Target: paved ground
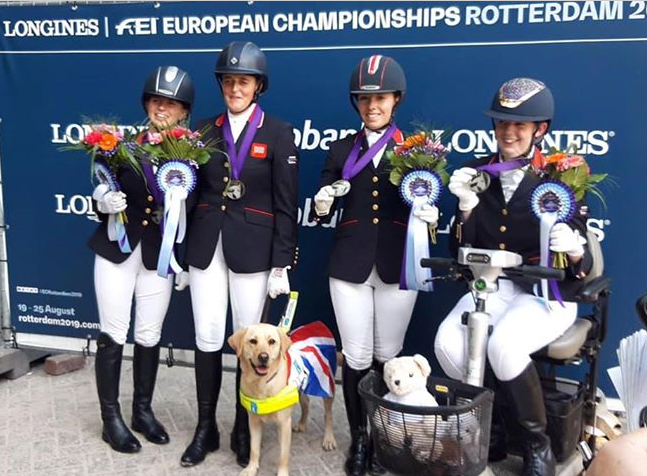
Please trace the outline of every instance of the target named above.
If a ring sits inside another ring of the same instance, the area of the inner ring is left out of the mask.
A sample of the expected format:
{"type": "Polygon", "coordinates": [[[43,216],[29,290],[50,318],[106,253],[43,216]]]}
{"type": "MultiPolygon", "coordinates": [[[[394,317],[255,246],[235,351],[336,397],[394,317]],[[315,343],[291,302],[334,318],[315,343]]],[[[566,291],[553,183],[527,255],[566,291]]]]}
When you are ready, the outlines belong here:
{"type": "MultiPolygon", "coordinates": [[[[222,439],[222,449],[209,455],[203,463],[193,468],[183,468],[178,464],[181,454],[191,439],[196,421],[193,368],[176,366],[169,368],[161,365],[154,406],[157,416],[165,425],[171,437],[170,445],[158,446],[141,439],[143,449],[136,455],[125,455],[113,451],[100,438],[101,425],[93,371],[94,358],[89,358],[85,369],[60,376],[51,376],[45,373],[43,364],[32,366],[32,373],[11,381],[0,376],[0,476],[69,476],[80,475],[141,476],[184,475],[235,476],[239,471],[234,455],[228,448],[228,436],[233,424],[235,373],[225,371],[217,416],[222,439]]],[[[335,433],[339,449],[325,453],[320,446],[323,433],[323,406],[314,398],[307,433],[293,435],[291,474],[307,476],[343,475],[344,453],[350,442],[344,410],[342,394],[338,392],[334,408],[335,433]]],[[[276,431],[270,425],[264,434],[260,476],[275,475],[277,458],[276,431]]],[[[129,422],[132,397],[132,365],[125,360],[122,371],[121,401],[125,419],[129,422]]],[[[521,464],[519,458],[509,458],[493,468],[495,476],[519,474],[521,464]]]]}

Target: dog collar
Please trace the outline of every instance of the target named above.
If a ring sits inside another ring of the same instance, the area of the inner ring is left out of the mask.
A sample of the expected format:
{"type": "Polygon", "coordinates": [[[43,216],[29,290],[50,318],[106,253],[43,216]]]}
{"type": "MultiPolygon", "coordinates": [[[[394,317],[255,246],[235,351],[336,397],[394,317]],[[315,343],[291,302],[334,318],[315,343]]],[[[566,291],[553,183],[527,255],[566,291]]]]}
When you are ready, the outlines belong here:
{"type": "Polygon", "coordinates": [[[264,399],[256,399],[248,396],[243,393],[242,390],[239,392],[241,405],[247,410],[253,414],[262,415],[273,413],[284,409],[299,403],[299,395],[298,388],[294,385],[289,385],[284,388],[275,396],[264,399]]]}

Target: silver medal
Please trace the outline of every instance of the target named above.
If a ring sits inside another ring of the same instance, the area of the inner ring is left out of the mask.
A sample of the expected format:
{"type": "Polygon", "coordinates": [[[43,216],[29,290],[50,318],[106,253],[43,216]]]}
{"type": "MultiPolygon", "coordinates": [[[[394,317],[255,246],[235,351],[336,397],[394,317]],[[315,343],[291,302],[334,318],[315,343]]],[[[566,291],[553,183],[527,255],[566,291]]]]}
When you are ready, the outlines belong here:
{"type": "Polygon", "coordinates": [[[229,181],[227,188],[225,192],[228,198],[232,200],[237,200],[241,198],[245,193],[245,186],[243,182],[234,178],[233,180],[229,181]]]}
{"type": "Polygon", "coordinates": [[[331,185],[334,191],[334,197],[341,197],[345,195],[350,191],[351,185],[349,181],[341,179],[334,182],[331,185]]]}
{"type": "Polygon", "coordinates": [[[476,193],[481,193],[488,189],[491,181],[490,176],[487,172],[479,171],[477,175],[476,175],[470,180],[469,185],[470,190],[476,193]]]}

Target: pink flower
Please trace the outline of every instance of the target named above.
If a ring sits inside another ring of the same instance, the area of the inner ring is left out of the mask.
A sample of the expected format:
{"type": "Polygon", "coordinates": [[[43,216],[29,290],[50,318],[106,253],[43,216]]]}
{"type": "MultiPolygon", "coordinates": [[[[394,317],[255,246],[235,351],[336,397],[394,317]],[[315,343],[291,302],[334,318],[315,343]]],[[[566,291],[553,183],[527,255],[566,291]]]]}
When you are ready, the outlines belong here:
{"type": "Polygon", "coordinates": [[[572,168],[578,167],[581,165],[585,164],[583,157],[578,155],[569,155],[556,164],[557,170],[562,172],[572,168]]]}
{"type": "Polygon", "coordinates": [[[148,132],[146,138],[148,143],[153,144],[159,144],[163,141],[163,137],[161,133],[155,132],[148,132]]]}
{"type": "Polygon", "coordinates": [[[97,145],[102,139],[103,136],[101,132],[95,130],[91,132],[85,137],[85,142],[90,145],[93,146],[97,145]]]}

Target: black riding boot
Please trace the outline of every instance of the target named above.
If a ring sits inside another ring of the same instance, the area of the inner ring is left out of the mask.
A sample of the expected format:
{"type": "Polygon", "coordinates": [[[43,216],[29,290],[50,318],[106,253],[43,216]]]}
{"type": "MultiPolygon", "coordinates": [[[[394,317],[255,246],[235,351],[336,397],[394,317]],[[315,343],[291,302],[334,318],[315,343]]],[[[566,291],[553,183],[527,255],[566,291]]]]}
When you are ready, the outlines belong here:
{"type": "Polygon", "coordinates": [[[504,418],[502,405],[505,401],[504,389],[500,388],[499,382],[489,365],[486,368],[484,385],[495,392],[492,412],[491,427],[489,446],[488,461],[493,462],[503,461],[507,456],[508,443],[507,438],[507,430],[504,418]]]}
{"type": "MultiPolygon", "coordinates": [[[[370,475],[375,476],[379,476],[383,475],[386,471],[383,467],[378,460],[373,432],[373,428],[371,428],[369,435],[369,448],[367,466],[367,471],[370,475]]],[[[373,361],[371,368],[375,371],[382,375],[383,375],[384,367],[385,363],[374,360],[373,361]]]]}
{"type": "Polygon", "coordinates": [[[181,466],[191,466],[201,463],[205,458],[207,453],[219,450],[220,440],[216,420],[216,411],[222,377],[222,351],[203,352],[196,348],[195,353],[195,369],[198,415],[198,422],[193,439],[181,457],[181,466]]]}
{"type": "Polygon", "coordinates": [[[349,449],[344,469],[347,476],[361,476],[365,474],[367,468],[369,449],[369,439],[367,433],[367,419],[366,410],[357,389],[360,380],[368,373],[368,369],[359,371],[350,368],[345,362],[342,368],[342,380],[343,392],[347,417],[349,425],[351,437],[351,445],[349,449]]]}
{"type": "Polygon", "coordinates": [[[102,437],[115,451],[126,453],[135,453],[141,449],[140,443],[128,428],[123,420],[118,399],[123,346],[118,344],[106,333],[100,333],[97,342],[97,351],[95,359],[95,367],[96,381],[101,411],[101,417],[103,422],[102,437]]]}
{"type": "Polygon", "coordinates": [[[524,461],[522,476],[555,476],[556,468],[556,462],[551,447],[550,439],[546,433],[546,412],[540,380],[534,363],[530,363],[522,373],[511,381],[502,381],[500,386],[505,387],[507,397],[511,404],[514,415],[521,428],[521,434],[524,453],[523,457],[524,461]]]}
{"type": "Polygon", "coordinates": [[[156,418],[152,410],[151,406],[159,363],[160,348],[158,344],[152,347],[145,347],[136,343],[134,348],[133,367],[133,373],[134,391],[132,412],[131,427],[134,431],[142,433],[148,441],[157,444],[169,444],[169,437],[164,427],[156,418]]]}
{"type": "Polygon", "coordinates": [[[250,434],[247,410],[241,405],[239,391],[240,391],[241,371],[240,364],[238,364],[236,376],[236,397],[235,420],[234,426],[231,433],[230,446],[231,450],[237,454],[236,460],[239,466],[244,467],[248,466],[250,455],[250,434]]]}

